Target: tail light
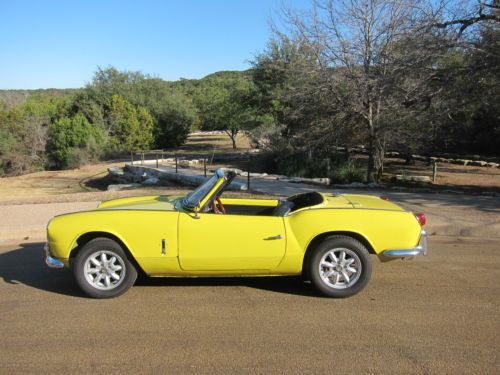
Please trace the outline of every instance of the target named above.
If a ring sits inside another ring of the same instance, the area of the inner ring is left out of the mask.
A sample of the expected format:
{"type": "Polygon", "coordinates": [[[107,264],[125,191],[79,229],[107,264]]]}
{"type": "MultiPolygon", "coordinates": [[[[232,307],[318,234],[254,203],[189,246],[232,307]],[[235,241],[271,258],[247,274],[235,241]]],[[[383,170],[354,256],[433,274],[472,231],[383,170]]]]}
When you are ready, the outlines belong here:
{"type": "Polygon", "coordinates": [[[379,198],[385,201],[389,201],[389,197],[385,196],[382,196],[379,198]]]}
{"type": "Polygon", "coordinates": [[[427,221],[424,213],[416,213],[415,216],[417,220],[420,224],[422,226],[426,225],[426,223],[427,221]]]}

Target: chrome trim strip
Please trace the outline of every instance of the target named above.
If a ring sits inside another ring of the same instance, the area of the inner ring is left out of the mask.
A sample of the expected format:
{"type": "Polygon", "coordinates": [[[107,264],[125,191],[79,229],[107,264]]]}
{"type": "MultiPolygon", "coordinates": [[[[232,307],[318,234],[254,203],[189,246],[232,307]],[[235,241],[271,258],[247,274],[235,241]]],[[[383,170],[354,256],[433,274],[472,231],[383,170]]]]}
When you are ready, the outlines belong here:
{"type": "Polygon", "coordinates": [[[389,257],[401,258],[418,256],[422,255],[426,256],[428,252],[427,239],[427,234],[425,230],[422,230],[420,239],[418,244],[415,248],[405,249],[396,249],[386,250],[382,252],[383,255],[389,257]]]}
{"type": "Polygon", "coordinates": [[[64,263],[57,259],[50,256],[50,253],[48,244],[47,243],[44,245],[44,249],[46,256],[46,265],[50,267],[51,268],[55,268],[59,269],[64,267],[64,263]]]}

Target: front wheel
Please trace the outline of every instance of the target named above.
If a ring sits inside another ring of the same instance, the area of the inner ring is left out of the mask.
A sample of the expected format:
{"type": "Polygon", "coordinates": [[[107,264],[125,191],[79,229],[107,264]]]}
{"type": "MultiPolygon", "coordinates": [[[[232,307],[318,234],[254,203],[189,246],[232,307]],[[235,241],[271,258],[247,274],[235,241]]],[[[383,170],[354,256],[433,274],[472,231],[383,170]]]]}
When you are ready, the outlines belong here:
{"type": "Polygon", "coordinates": [[[135,283],[137,276],[137,272],[135,268],[129,261],[121,246],[114,241],[106,238],[97,238],[87,243],[77,255],[73,267],[75,279],[80,288],[88,295],[95,298],[110,298],[118,296],[124,293],[135,283]]]}
{"type": "Polygon", "coordinates": [[[312,283],[318,291],[327,296],[332,297],[342,298],[351,296],[361,291],[367,284],[371,276],[371,261],[369,253],[363,244],[353,238],[345,236],[334,236],[326,239],[321,243],[317,247],[310,258],[308,269],[312,283]]]}

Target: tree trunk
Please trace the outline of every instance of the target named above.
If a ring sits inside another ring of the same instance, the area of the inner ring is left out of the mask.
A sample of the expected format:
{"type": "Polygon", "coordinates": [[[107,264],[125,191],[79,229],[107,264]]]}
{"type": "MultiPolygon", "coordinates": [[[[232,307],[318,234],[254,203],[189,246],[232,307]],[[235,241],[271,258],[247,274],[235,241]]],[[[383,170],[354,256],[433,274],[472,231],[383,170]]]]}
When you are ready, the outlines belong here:
{"type": "Polygon", "coordinates": [[[236,141],[236,137],[238,132],[238,130],[230,129],[232,130],[226,130],[226,132],[230,138],[232,142],[232,147],[233,149],[237,149],[236,141]]]}
{"type": "Polygon", "coordinates": [[[378,104],[374,115],[373,110],[373,106],[372,102],[369,98],[367,101],[367,113],[366,118],[369,131],[368,167],[367,170],[367,183],[378,183],[378,182],[382,176],[385,150],[385,142],[384,138],[379,131],[378,119],[380,106],[378,104]]]}
{"type": "Polygon", "coordinates": [[[410,152],[405,155],[405,164],[408,165],[415,165],[415,161],[411,152],[410,152]]]}
{"type": "Polygon", "coordinates": [[[375,145],[375,151],[374,155],[375,159],[375,170],[376,182],[380,181],[382,177],[384,169],[385,144],[385,140],[383,137],[379,137],[376,142],[375,145]]]}
{"type": "Polygon", "coordinates": [[[368,155],[368,159],[367,180],[368,183],[377,182],[381,179],[383,173],[383,169],[385,149],[385,144],[384,140],[380,136],[377,131],[370,132],[368,155]]]}
{"type": "Polygon", "coordinates": [[[350,163],[351,161],[351,151],[349,147],[347,145],[345,148],[344,154],[344,158],[346,163],[350,163]]]}

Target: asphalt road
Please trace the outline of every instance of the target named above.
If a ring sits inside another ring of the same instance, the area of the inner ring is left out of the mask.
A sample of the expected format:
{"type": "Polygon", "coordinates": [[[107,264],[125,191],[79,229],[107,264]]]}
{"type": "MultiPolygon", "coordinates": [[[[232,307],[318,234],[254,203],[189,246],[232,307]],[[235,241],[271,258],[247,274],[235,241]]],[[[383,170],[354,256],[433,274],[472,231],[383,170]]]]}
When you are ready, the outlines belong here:
{"type": "Polygon", "coordinates": [[[107,373],[216,374],[222,373],[373,374],[465,374],[500,373],[500,240],[466,239],[447,237],[430,237],[430,256],[409,262],[395,261],[383,264],[374,259],[374,274],[368,287],[359,295],[342,301],[317,296],[310,285],[302,283],[299,278],[163,279],[143,279],[125,295],[113,300],[95,300],[84,297],[77,288],[69,271],[47,269],[43,262],[42,243],[0,247],[0,373],[107,373]]]}

